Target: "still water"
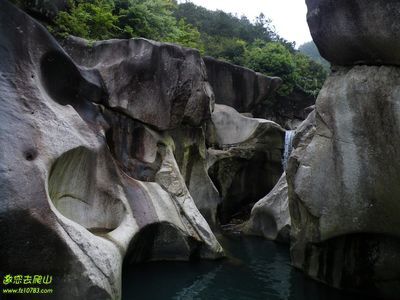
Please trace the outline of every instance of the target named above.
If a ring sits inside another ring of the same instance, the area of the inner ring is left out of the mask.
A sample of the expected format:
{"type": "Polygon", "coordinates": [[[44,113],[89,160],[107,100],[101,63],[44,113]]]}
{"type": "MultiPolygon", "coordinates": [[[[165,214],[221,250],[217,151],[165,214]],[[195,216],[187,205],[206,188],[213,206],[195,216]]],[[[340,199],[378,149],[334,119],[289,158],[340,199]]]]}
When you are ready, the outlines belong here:
{"type": "Polygon", "coordinates": [[[182,300],[196,299],[207,300],[239,300],[252,299],[275,300],[366,300],[366,297],[358,297],[352,294],[343,293],[316,282],[306,277],[300,272],[291,267],[288,247],[258,238],[240,237],[220,237],[219,240],[230,258],[218,261],[203,261],[187,263],[183,262],[157,262],[138,265],[125,268],[123,273],[122,300],[167,300],[171,299],[182,300]]]}

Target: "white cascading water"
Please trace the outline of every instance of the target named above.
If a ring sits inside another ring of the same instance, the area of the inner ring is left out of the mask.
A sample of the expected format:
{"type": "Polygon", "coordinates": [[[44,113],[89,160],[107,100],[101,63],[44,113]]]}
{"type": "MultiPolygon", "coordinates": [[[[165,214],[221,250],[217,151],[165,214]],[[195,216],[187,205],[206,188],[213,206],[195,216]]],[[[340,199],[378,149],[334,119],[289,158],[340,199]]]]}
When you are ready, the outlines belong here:
{"type": "Polygon", "coordinates": [[[287,130],[285,133],[285,139],[284,152],[282,162],[284,171],[285,170],[286,170],[289,157],[291,153],[292,149],[292,144],[294,136],[294,130],[287,130]]]}

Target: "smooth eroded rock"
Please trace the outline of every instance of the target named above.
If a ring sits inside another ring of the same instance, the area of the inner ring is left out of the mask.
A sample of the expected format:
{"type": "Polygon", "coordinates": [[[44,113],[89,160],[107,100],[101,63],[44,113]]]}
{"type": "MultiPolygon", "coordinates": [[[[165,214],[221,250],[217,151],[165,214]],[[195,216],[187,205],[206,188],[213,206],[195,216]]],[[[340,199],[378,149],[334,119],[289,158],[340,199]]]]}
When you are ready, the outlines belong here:
{"type": "Polygon", "coordinates": [[[71,37],[64,42],[65,49],[78,64],[90,70],[99,72],[109,96],[103,103],[108,107],[120,111],[132,118],[161,130],[166,130],[178,127],[182,122],[190,125],[197,126],[210,117],[214,99],[213,93],[207,81],[206,69],[198,51],[193,49],[185,48],[172,44],[161,43],[144,39],[114,40],[101,41],[92,43],[80,38],[71,37]]]}
{"type": "Polygon", "coordinates": [[[400,218],[399,185],[400,163],[395,159],[400,153],[400,69],[396,67],[383,67],[358,66],[350,68],[341,68],[329,77],[319,95],[316,106],[316,131],[312,138],[300,141],[301,147],[294,150],[290,159],[287,174],[289,189],[290,211],[292,219],[292,239],[291,254],[294,265],[304,270],[311,276],[337,287],[353,289],[395,299],[400,292],[398,256],[399,250],[400,218]]]}
{"type": "Polygon", "coordinates": [[[290,226],[291,222],[289,212],[287,184],[285,172],[283,174],[273,189],[263,198],[256,203],[252,209],[249,221],[244,224],[242,231],[247,234],[256,235],[264,237],[271,240],[276,240],[289,243],[290,226]]]}
{"type": "Polygon", "coordinates": [[[245,216],[253,204],[267,194],[275,185],[282,173],[282,165],[281,161],[283,149],[283,143],[285,131],[277,124],[271,121],[246,117],[242,115],[232,108],[224,105],[216,105],[211,120],[208,125],[207,143],[211,146],[208,150],[208,171],[222,198],[222,202],[219,208],[219,219],[224,225],[235,216],[239,219],[248,217],[245,216]]]}
{"type": "Polygon", "coordinates": [[[174,154],[183,177],[197,207],[213,229],[218,222],[217,217],[217,208],[221,201],[221,198],[214,184],[208,174],[207,161],[208,152],[207,152],[204,129],[200,127],[196,128],[186,126],[170,131],[170,133],[174,141],[174,154]]]}
{"type": "MultiPolygon", "coordinates": [[[[271,240],[275,240],[288,243],[290,242],[291,219],[289,205],[288,185],[285,171],[279,180],[271,191],[264,197],[256,203],[252,209],[249,221],[238,227],[238,229],[246,234],[256,235],[264,237],[271,240]]],[[[285,145],[285,147],[291,146],[292,150],[288,154],[295,152],[297,156],[305,151],[307,146],[314,135],[315,131],[315,113],[313,110],[305,120],[299,125],[294,134],[292,145],[285,145]]]]}
{"type": "MultiPolygon", "coordinates": [[[[134,262],[163,259],[186,260],[192,258],[217,258],[223,255],[222,249],[205,220],[196,207],[188,191],[173,154],[173,142],[171,138],[125,115],[96,103],[107,103],[109,92],[99,71],[77,65],[42,26],[7,1],[1,0],[0,5],[0,139],[0,226],[0,274],[47,274],[53,276],[54,297],[61,299],[119,299],[121,295],[121,271],[123,262],[134,262]],[[135,163],[142,162],[145,168],[151,165],[148,176],[135,163]]],[[[174,69],[171,76],[179,77],[180,69],[174,69]]]]}
{"type": "Polygon", "coordinates": [[[241,113],[252,113],[269,97],[273,95],[277,88],[279,88],[282,83],[281,79],[277,77],[270,77],[257,73],[252,70],[226,62],[215,59],[211,57],[204,57],[203,59],[205,63],[209,80],[215,94],[215,100],[217,104],[229,105],[241,113]]]}
{"type": "Polygon", "coordinates": [[[312,37],[318,48],[321,55],[330,62],[335,65],[353,65],[357,64],[380,65],[400,65],[400,2],[396,0],[306,0],[308,8],[307,19],[312,37]]]}

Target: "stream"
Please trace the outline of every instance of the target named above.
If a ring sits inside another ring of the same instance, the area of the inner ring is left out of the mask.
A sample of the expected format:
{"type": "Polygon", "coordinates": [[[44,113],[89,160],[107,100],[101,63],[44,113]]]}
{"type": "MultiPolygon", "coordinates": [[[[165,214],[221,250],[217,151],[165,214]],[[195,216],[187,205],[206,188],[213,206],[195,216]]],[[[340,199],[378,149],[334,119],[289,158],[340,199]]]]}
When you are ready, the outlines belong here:
{"type": "Polygon", "coordinates": [[[227,259],[215,261],[180,262],[153,262],[126,267],[123,271],[122,300],[181,300],[191,299],[224,300],[260,299],[268,300],[367,300],[366,296],[360,296],[339,291],[310,279],[289,265],[290,261],[288,246],[258,238],[248,237],[234,237],[218,236],[219,240],[228,255],[227,259]]]}

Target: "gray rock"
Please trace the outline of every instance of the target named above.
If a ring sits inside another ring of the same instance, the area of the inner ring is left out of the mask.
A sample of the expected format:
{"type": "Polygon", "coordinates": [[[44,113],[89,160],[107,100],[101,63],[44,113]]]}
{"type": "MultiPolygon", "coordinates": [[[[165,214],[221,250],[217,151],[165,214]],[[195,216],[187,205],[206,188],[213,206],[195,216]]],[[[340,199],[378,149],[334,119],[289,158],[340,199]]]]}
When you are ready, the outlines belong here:
{"type": "Polygon", "coordinates": [[[291,222],[290,218],[288,200],[288,190],[286,178],[286,174],[284,172],[283,174],[273,189],[263,198],[256,203],[252,209],[250,219],[242,227],[242,231],[247,234],[261,236],[271,240],[276,240],[288,243],[290,239],[289,235],[291,222]]]}
{"type": "Polygon", "coordinates": [[[281,161],[285,131],[277,124],[270,121],[245,117],[230,107],[223,105],[216,105],[208,128],[207,141],[212,147],[208,149],[208,168],[210,176],[215,184],[222,198],[222,202],[219,208],[219,219],[224,225],[234,216],[240,214],[241,210],[247,210],[257,201],[268,193],[275,185],[282,173],[282,166],[281,161]]]}
{"type": "Polygon", "coordinates": [[[337,287],[353,289],[380,296],[396,299],[400,293],[399,260],[400,241],[398,237],[400,225],[399,178],[400,165],[395,158],[400,154],[400,133],[399,128],[400,116],[399,97],[400,69],[395,67],[380,67],[358,66],[351,68],[341,68],[329,77],[319,95],[316,106],[316,130],[314,136],[309,135],[306,139],[293,141],[299,145],[291,155],[287,176],[289,187],[290,213],[292,218],[292,237],[291,254],[294,266],[302,269],[312,277],[337,287]]]}
{"type": "MultiPolygon", "coordinates": [[[[261,236],[271,240],[275,240],[288,243],[290,242],[290,237],[291,219],[289,210],[288,191],[288,186],[286,177],[286,173],[283,173],[277,184],[275,186],[267,195],[256,203],[252,209],[249,221],[238,227],[239,230],[246,234],[261,236]]],[[[314,135],[315,131],[315,113],[313,110],[308,116],[306,120],[301,123],[298,127],[293,138],[292,151],[298,156],[303,153],[314,135]]]]}
{"type": "MultiPolygon", "coordinates": [[[[86,191],[101,184],[96,180],[106,180],[110,174],[104,171],[105,165],[112,166],[112,160],[105,160],[105,164],[98,167],[99,177],[92,171],[98,157],[107,157],[107,152],[85,119],[85,109],[90,108],[95,118],[97,111],[82,99],[91,96],[84,91],[95,87],[83,77],[79,70],[41,25],[5,1],[0,1],[0,50],[2,58],[0,65],[0,128],[0,191],[2,195],[0,203],[1,242],[0,251],[0,262],[2,272],[28,274],[48,274],[53,276],[55,296],[61,299],[77,298],[90,299],[96,298],[108,299],[120,297],[120,267],[123,259],[117,244],[89,231],[101,227],[107,232],[130,221],[132,217],[122,218],[127,215],[126,204],[118,192],[118,179],[114,179],[115,186],[106,186],[88,199],[86,191]],[[66,193],[69,185],[62,189],[55,189],[56,183],[57,165],[72,171],[68,164],[61,163],[73,158],[86,164],[88,169],[77,168],[74,173],[78,179],[85,178],[87,174],[93,174],[93,179],[87,177],[85,182],[77,182],[75,194],[66,193]],[[64,202],[67,198],[84,208],[88,218],[84,221],[78,211],[72,211],[64,202]],[[58,77],[49,66],[49,59],[59,71],[58,77]],[[115,211],[115,216],[105,212],[107,206],[109,212],[115,211]],[[57,209],[58,204],[64,208],[57,209]]],[[[125,240],[119,240],[123,246],[125,240]]]]}
{"type": "Polygon", "coordinates": [[[64,42],[64,48],[78,64],[90,70],[97,71],[101,76],[108,94],[107,98],[104,103],[107,107],[120,111],[134,119],[155,127],[160,130],[166,130],[175,128],[183,122],[190,125],[197,126],[210,117],[214,99],[213,93],[207,80],[207,76],[204,64],[197,50],[181,47],[176,45],[156,42],[144,39],[115,40],[101,41],[92,43],[80,38],[71,37],[64,42]]]}
{"type": "Polygon", "coordinates": [[[224,105],[219,105],[217,104],[212,114],[211,121],[208,122],[207,135],[207,142],[212,145],[222,148],[238,145],[243,145],[250,144],[259,148],[263,147],[275,149],[282,147],[282,137],[285,131],[279,125],[272,121],[262,119],[247,117],[237,112],[234,108],[224,105]]]}
{"type": "Polygon", "coordinates": [[[215,93],[215,103],[229,106],[241,113],[264,119],[271,120],[287,128],[295,129],[309,114],[304,111],[308,107],[315,104],[315,97],[306,93],[299,88],[295,88],[293,92],[287,96],[280,96],[275,93],[282,83],[281,79],[277,77],[269,77],[249,69],[209,57],[204,57],[203,59],[207,68],[208,79],[215,93]]]}
{"type": "Polygon", "coordinates": [[[270,77],[257,73],[252,70],[215,59],[211,57],[204,57],[203,59],[206,65],[209,81],[214,91],[216,103],[231,106],[241,113],[253,113],[259,105],[268,98],[273,95],[277,88],[279,88],[282,83],[281,79],[277,77],[270,77]]]}
{"type": "Polygon", "coordinates": [[[197,207],[208,222],[212,228],[216,228],[217,220],[217,208],[221,201],[218,191],[208,174],[207,169],[207,153],[204,130],[201,127],[197,128],[186,126],[182,126],[169,132],[174,140],[174,154],[183,177],[197,207]]]}
{"type": "MultiPolygon", "coordinates": [[[[137,121],[117,112],[105,109],[104,114],[108,124],[105,134],[111,152],[126,176],[127,193],[130,195],[128,200],[134,213],[135,219],[141,231],[134,238],[128,251],[128,260],[133,262],[169,259],[188,260],[197,251],[198,258],[216,258],[222,256],[222,250],[211,231],[210,227],[199,212],[187,187],[177,163],[174,154],[177,144],[169,133],[160,133],[137,121]],[[207,240],[206,244],[202,243],[207,240]]],[[[208,199],[197,198],[200,204],[207,203],[208,199]]],[[[197,197],[206,196],[195,193],[197,197]]],[[[201,178],[203,184],[207,178],[201,178]]],[[[195,128],[188,127],[189,132],[195,128]]],[[[199,206],[206,209],[207,205],[199,206]]],[[[182,171],[188,171],[184,167],[182,171]]],[[[188,174],[189,179],[192,174],[188,174]]]]}
{"type": "Polygon", "coordinates": [[[321,55],[330,62],[335,65],[351,65],[358,64],[381,65],[400,65],[400,2],[396,0],[337,0],[333,1],[329,0],[306,0],[308,8],[307,19],[313,39],[317,46],[321,55]]]}
{"type": "Polygon", "coordinates": [[[121,295],[121,270],[123,261],[144,261],[162,259],[216,258],[224,254],[206,221],[197,209],[187,189],[174,157],[172,139],[143,125],[129,124],[135,120],[118,118],[119,112],[108,111],[96,103],[104,103],[110,91],[105,90],[99,73],[76,65],[42,26],[6,1],[0,1],[0,119],[0,216],[0,264],[2,272],[13,274],[48,274],[53,276],[54,297],[61,299],[119,299],[121,295]],[[134,157],[152,165],[155,156],[160,158],[151,173],[153,182],[134,179],[137,169],[131,168],[132,157],[124,157],[121,148],[129,150],[138,147],[134,157]],[[125,141],[132,142],[130,135],[118,134],[117,127],[120,131],[141,128],[134,144],[124,145],[125,141]],[[113,119],[107,114],[117,114],[113,119]]]}

